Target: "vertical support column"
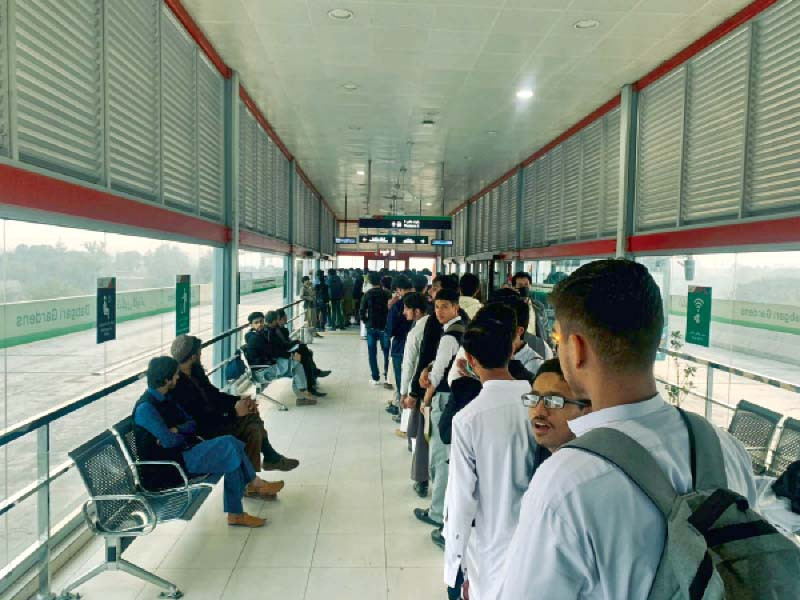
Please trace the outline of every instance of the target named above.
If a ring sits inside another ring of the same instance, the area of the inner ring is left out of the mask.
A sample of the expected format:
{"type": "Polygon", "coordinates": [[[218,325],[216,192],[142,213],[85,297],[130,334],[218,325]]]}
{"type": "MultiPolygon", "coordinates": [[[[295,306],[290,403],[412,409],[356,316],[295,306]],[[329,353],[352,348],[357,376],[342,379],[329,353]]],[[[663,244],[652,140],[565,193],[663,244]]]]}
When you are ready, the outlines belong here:
{"type": "Polygon", "coordinates": [[[40,427],[37,431],[37,479],[40,483],[45,482],[37,491],[37,530],[39,546],[37,564],[38,574],[37,590],[36,600],[49,600],[55,596],[51,591],[50,554],[50,484],[46,483],[49,477],[49,468],[50,464],[49,457],[50,448],[49,423],[40,427]]]}
{"type": "MultiPolygon", "coordinates": [[[[289,243],[290,249],[289,253],[284,259],[284,275],[285,279],[283,303],[285,305],[289,304],[293,300],[294,264],[292,250],[294,246],[295,238],[295,190],[297,174],[296,173],[296,163],[294,158],[291,158],[290,165],[288,183],[289,231],[289,243]]],[[[294,307],[290,307],[287,311],[290,320],[294,317],[294,307]]]]}
{"type": "Polygon", "coordinates": [[[713,411],[713,405],[712,401],[713,397],[714,381],[714,369],[711,365],[707,365],[706,382],[705,418],[710,422],[712,421],[713,411]]]}
{"type": "MultiPolygon", "coordinates": [[[[239,74],[233,71],[231,78],[225,82],[224,103],[224,207],[225,221],[230,229],[230,239],[224,247],[216,249],[214,253],[214,274],[213,325],[215,335],[236,326],[238,317],[238,261],[239,239],[239,208],[238,204],[239,190],[239,74]]],[[[239,341],[234,335],[214,346],[214,363],[217,364],[228,357],[235,351],[239,341]]],[[[216,384],[220,385],[224,382],[222,373],[218,371],[216,384]]]]}
{"type": "Polygon", "coordinates": [[[515,259],[513,265],[513,270],[515,273],[524,270],[524,263],[519,257],[519,253],[522,248],[523,240],[523,225],[525,180],[525,168],[519,167],[517,177],[517,188],[515,192],[517,196],[516,224],[515,245],[515,259]]]}
{"type": "Polygon", "coordinates": [[[619,174],[620,180],[618,206],[618,219],[616,247],[616,256],[622,258],[628,255],[628,241],[633,232],[633,223],[635,188],[636,156],[637,124],[638,119],[637,112],[638,95],[631,84],[627,84],[621,89],[620,130],[620,167],[619,174]]]}

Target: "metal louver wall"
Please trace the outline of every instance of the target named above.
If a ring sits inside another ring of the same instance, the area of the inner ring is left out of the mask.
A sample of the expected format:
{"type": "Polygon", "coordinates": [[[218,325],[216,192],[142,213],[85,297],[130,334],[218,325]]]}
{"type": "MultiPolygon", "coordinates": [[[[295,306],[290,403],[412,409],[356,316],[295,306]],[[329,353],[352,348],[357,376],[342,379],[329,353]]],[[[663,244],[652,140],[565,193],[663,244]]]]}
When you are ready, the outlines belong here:
{"type": "Polygon", "coordinates": [[[603,175],[605,196],[600,209],[601,218],[598,224],[599,230],[598,237],[615,236],[618,225],[619,203],[620,163],[621,110],[617,108],[608,113],[603,120],[603,175]]]}
{"type": "Polygon", "coordinates": [[[132,3],[118,0],[106,2],[107,118],[110,187],[115,190],[156,201],[160,196],[160,87],[159,64],[159,6],[153,2],[140,2],[132,3]]]}
{"type": "Polygon", "coordinates": [[[6,0],[0,0],[0,155],[8,156],[9,150],[9,117],[8,104],[9,100],[8,87],[8,79],[7,62],[8,58],[7,47],[7,35],[8,29],[7,14],[7,5],[6,0]]]}
{"type": "Polygon", "coordinates": [[[534,246],[534,236],[533,225],[535,220],[534,211],[535,185],[535,167],[531,166],[523,171],[524,183],[524,187],[522,201],[522,221],[521,226],[522,230],[521,237],[521,244],[523,248],[528,248],[534,246]]]}
{"type": "Polygon", "coordinates": [[[598,233],[601,209],[605,195],[605,191],[603,187],[604,166],[603,161],[603,120],[598,120],[588,126],[581,134],[583,143],[582,156],[582,165],[580,197],[580,212],[577,227],[577,234],[580,239],[594,237],[598,233]]]}
{"type": "Polygon", "coordinates": [[[290,234],[290,222],[289,217],[291,200],[289,183],[291,167],[290,163],[282,153],[278,153],[278,194],[276,200],[276,238],[289,242],[290,234]]]}
{"type": "Polygon", "coordinates": [[[224,138],[224,80],[211,64],[202,56],[198,56],[197,67],[197,130],[198,152],[198,201],[200,214],[218,220],[224,219],[224,147],[221,142],[224,138]]]}
{"type": "Polygon", "coordinates": [[[245,105],[240,102],[239,107],[239,196],[238,200],[239,206],[239,225],[247,229],[256,230],[256,174],[257,152],[256,131],[257,125],[252,115],[245,105]]]}
{"type": "Polygon", "coordinates": [[[17,95],[16,120],[19,160],[97,184],[103,180],[103,165],[102,18],[101,3],[97,0],[17,0],[15,10],[16,61],[14,75],[17,95]]]}
{"type": "Polygon", "coordinates": [[[550,152],[547,198],[547,219],[545,232],[546,236],[545,241],[552,242],[557,241],[560,236],[562,218],[564,171],[564,152],[563,145],[559,145],[550,152]]]}

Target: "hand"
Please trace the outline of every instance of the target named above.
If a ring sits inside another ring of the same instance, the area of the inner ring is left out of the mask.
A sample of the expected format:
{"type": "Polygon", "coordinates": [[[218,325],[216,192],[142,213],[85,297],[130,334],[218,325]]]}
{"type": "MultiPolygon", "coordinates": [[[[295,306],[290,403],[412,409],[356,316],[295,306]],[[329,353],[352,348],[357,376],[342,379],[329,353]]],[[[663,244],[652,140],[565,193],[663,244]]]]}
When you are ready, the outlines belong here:
{"type": "Polygon", "coordinates": [[[456,361],[455,366],[457,374],[461,377],[467,377],[471,376],[467,369],[467,361],[465,358],[461,358],[456,361]]]}
{"type": "Polygon", "coordinates": [[[248,400],[249,412],[255,414],[259,414],[258,404],[256,399],[255,396],[251,396],[248,400]]]}
{"type": "Polygon", "coordinates": [[[422,372],[419,379],[419,384],[424,388],[428,388],[430,385],[429,373],[429,369],[426,367],[422,372]]]}
{"type": "Polygon", "coordinates": [[[300,354],[297,352],[295,352],[292,356],[293,360],[297,362],[301,362],[302,358],[300,354]]]}
{"type": "Polygon", "coordinates": [[[236,402],[235,407],[235,411],[237,416],[242,417],[246,416],[250,411],[250,400],[243,398],[236,402]]]}
{"type": "Polygon", "coordinates": [[[403,407],[407,409],[413,409],[416,405],[416,401],[412,396],[408,395],[403,398],[403,407]]]}
{"type": "Polygon", "coordinates": [[[462,585],[462,596],[463,600],[469,600],[469,581],[465,581],[462,585]]]}

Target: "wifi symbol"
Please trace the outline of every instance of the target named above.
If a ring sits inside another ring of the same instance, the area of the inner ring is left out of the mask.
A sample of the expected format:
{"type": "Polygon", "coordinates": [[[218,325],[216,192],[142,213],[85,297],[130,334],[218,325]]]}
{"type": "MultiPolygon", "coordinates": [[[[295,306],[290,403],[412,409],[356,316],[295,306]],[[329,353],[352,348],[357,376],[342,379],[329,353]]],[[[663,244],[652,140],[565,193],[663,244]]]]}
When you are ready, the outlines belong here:
{"type": "Polygon", "coordinates": [[[703,299],[698,298],[694,300],[694,303],[695,307],[698,311],[701,310],[705,303],[703,299]]]}

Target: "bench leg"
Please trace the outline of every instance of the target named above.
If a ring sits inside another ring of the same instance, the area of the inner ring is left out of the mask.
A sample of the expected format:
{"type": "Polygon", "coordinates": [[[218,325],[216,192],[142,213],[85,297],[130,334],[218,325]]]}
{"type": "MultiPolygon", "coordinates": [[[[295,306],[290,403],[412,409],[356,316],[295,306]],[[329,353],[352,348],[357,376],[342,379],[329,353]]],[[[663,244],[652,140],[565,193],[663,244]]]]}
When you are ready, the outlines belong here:
{"type": "Polygon", "coordinates": [[[182,597],[183,593],[172,583],[134,564],[122,559],[118,560],[118,567],[120,571],[124,572],[164,589],[167,591],[161,592],[160,597],[177,599],[182,597]]]}
{"type": "Polygon", "coordinates": [[[94,567],[79,577],[63,589],[61,593],[58,597],[58,600],[76,600],[80,598],[80,594],[72,593],[73,590],[102,573],[108,570],[112,570],[112,563],[104,562],[94,567]]]}
{"type": "Polygon", "coordinates": [[[287,411],[289,410],[287,405],[271,397],[262,391],[260,391],[256,395],[264,398],[268,401],[278,406],[278,411],[287,411]]]}

